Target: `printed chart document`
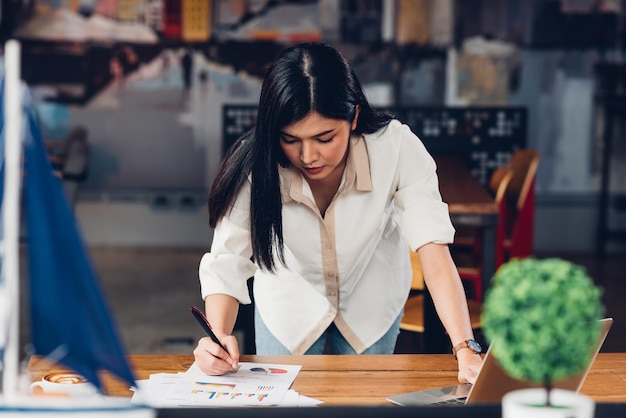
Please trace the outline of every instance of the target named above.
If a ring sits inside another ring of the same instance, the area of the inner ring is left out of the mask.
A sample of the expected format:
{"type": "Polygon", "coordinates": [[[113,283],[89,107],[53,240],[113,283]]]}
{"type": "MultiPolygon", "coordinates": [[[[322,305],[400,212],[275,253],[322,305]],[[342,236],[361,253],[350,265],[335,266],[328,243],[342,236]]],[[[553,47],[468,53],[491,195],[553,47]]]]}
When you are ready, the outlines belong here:
{"type": "Polygon", "coordinates": [[[314,399],[301,396],[289,388],[302,367],[298,365],[284,365],[241,362],[239,371],[220,376],[210,376],[203,373],[195,363],[185,372],[166,376],[162,374],[150,376],[150,380],[141,384],[143,401],[158,407],[223,406],[281,406],[285,405],[296,406],[311,406],[321,403],[314,399]]]}

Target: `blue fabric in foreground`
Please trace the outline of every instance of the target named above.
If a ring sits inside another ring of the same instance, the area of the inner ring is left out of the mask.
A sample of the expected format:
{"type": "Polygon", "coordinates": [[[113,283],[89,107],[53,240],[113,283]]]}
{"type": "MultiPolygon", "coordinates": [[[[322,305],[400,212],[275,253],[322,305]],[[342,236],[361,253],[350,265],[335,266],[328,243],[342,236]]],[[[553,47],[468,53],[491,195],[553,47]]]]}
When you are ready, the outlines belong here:
{"type": "Polygon", "coordinates": [[[102,390],[98,372],[105,369],[133,386],[135,380],[98,282],[73,213],[59,179],[53,174],[41,136],[40,128],[33,110],[27,108],[24,127],[24,202],[27,232],[28,261],[30,288],[32,338],[35,354],[54,357],[60,355],[60,362],[83,376],[102,390]]]}

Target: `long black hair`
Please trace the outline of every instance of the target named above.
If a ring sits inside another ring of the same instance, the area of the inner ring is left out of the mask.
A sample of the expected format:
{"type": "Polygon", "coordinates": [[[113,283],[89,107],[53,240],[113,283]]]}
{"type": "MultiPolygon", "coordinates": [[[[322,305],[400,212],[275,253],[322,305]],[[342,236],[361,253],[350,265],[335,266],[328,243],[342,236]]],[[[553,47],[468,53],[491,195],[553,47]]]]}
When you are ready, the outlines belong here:
{"type": "Polygon", "coordinates": [[[284,266],[282,223],[282,206],[278,165],[288,166],[289,162],[279,144],[279,133],[282,128],[305,117],[310,111],[315,111],[324,117],[352,122],[358,105],[360,109],[355,134],[372,133],[387,125],[393,117],[388,113],[374,110],[367,100],[354,70],[340,52],[325,43],[305,43],[288,48],[267,70],[262,86],[255,128],[244,134],[230,149],[221,164],[209,195],[209,220],[212,227],[230,210],[246,178],[251,174],[250,229],[254,262],[261,268],[270,271],[275,270],[275,255],[284,266]]]}

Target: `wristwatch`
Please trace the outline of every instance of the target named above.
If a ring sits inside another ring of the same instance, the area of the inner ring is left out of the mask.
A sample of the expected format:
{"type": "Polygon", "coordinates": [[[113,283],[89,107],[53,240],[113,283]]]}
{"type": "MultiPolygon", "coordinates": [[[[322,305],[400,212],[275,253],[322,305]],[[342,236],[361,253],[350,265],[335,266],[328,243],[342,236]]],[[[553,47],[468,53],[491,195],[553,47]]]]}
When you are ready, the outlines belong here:
{"type": "Polygon", "coordinates": [[[457,356],[457,352],[463,348],[467,348],[474,352],[474,353],[479,354],[482,352],[482,348],[478,342],[476,340],[472,339],[468,339],[457,344],[453,347],[452,352],[456,360],[457,356]]]}

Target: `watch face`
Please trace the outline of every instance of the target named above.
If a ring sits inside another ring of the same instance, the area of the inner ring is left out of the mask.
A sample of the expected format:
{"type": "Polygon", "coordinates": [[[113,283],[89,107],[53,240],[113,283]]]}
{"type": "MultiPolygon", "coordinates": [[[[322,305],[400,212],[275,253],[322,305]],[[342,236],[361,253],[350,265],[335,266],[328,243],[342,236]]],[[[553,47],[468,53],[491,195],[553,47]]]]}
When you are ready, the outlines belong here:
{"type": "Polygon", "coordinates": [[[468,340],[467,343],[469,348],[473,351],[478,353],[482,352],[482,348],[478,342],[474,340],[468,340]]]}

